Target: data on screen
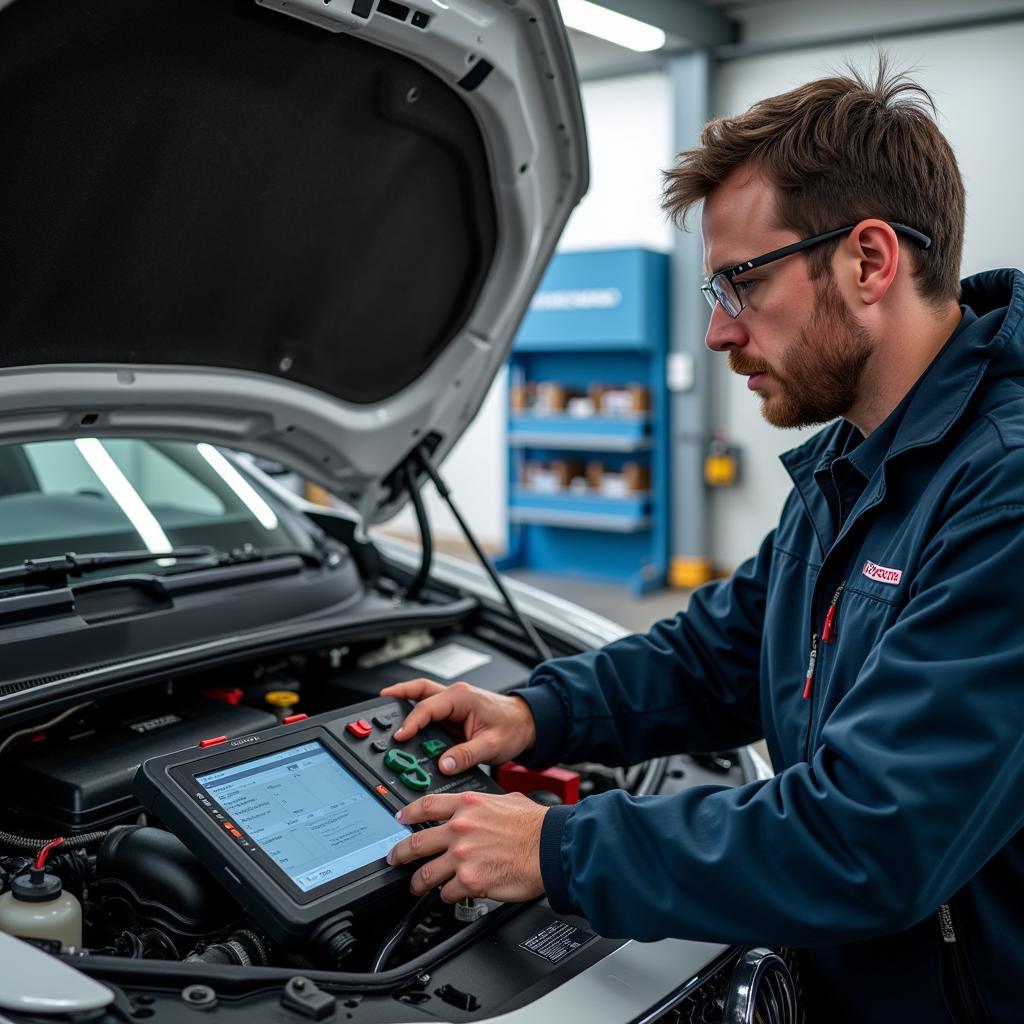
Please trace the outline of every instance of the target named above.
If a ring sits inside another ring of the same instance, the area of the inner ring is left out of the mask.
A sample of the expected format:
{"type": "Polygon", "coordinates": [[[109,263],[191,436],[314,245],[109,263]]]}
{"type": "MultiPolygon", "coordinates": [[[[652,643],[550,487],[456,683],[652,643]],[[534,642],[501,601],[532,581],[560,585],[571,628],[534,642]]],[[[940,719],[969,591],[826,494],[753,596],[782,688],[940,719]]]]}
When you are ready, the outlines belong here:
{"type": "Polygon", "coordinates": [[[301,891],[306,892],[379,860],[412,830],[398,824],[391,813],[317,740],[199,776],[196,780],[301,891]]]}

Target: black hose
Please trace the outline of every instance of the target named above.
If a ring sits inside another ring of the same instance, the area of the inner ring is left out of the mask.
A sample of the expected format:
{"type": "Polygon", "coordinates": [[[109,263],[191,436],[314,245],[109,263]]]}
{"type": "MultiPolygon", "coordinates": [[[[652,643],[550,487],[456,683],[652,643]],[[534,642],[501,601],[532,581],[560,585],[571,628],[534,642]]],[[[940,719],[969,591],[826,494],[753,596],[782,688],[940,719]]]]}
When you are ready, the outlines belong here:
{"type": "Polygon", "coordinates": [[[422,448],[417,451],[420,463],[424,470],[430,477],[437,491],[447,504],[467,541],[498,591],[512,615],[534,647],[542,661],[550,659],[552,654],[531,623],[522,616],[502,582],[490,559],[482,549],[456,507],[446,486],[430,462],[428,453],[422,448]]]}
{"type": "MultiPolygon", "coordinates": [[[[37,838],[15,835],[0,831],[0,845],[21,849],[33,850],[38,851],[53,841],[53,837],[47,838],[37,838]]],[[[98,831],[75,836],[67,836],[64,841],[64,846],[69,849],[76,849],[90,845],[103,839],[108,835],[108,831],[98,831]]]]}
{"type": "Polygon", "coordinates": [[[415,472],[412,460],[408,460],[403,467],[406,488],[414,509],[421,540],[421,562],[416,575],[410,583],[405,593],[405,599],[410,601],[417,598],[428,578],[432,559],[432,537],[427,512],[417,485],[415,472]]]}
{"type": "Polygon", "coordinates": [[[658,792],[666,774],[668,766],[668,758],[655,758],[647,763],[643,775],[634,790],[634,795],[639,796],[653,795],[658,792]]]}
{"type": "Polygon", "coordinates": [[[412,928],[425,913],[428,906],[436,895],[436,890],[432,890],[419,898],[410,910],[400,921],[380,946],[374,959],[371,969],[371,973],[379,973],[386,964],[397,945],[402,941],[412,928]]]}
{"type": "MultiPolygon", "coordinates": [[[[377,973],[314,969],[303,974],[325,991],[361,993],[391,992],[415,981],[418,975],[431,970],[503,923],[527,906],[538,901],[531,900],[521,904],[499,904],[484,916],[407,963],[377,973]]],[[[241,973],[229,965],[205,965],[202,977],[227,992],[242,995],[287,981],[295,973],[276,968],[252,966],[241,973]]],[[[128,985],[143,977],[148,969],[142,962],[99,954],[74,961],[76,969],[109,983],[128,985]]],[[[195,982],[196,964],[168,963],[162,966],[162,978],[186,984],[195,982]]]]}

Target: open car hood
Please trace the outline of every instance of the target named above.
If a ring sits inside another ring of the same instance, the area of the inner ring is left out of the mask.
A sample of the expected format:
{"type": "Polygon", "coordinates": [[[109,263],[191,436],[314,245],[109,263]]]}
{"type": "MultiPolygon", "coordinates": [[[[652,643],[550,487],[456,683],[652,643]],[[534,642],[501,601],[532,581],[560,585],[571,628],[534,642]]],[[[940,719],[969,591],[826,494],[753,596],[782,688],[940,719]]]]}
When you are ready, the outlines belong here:
{"type": "Polygon", "coordinates": [[[393,515],[404,498],[388,479],[418,444],[440,461],[477,413],[568,217],[587,187],[586,139],[574,66],[555,0],[15,0],[0,0],[0,132],[6,155],[0,163],[0,339],[0,444],[69,437],[125,436],[200,440],[252,452],[281,462],[359,507],[370,522],[393,515]]]}

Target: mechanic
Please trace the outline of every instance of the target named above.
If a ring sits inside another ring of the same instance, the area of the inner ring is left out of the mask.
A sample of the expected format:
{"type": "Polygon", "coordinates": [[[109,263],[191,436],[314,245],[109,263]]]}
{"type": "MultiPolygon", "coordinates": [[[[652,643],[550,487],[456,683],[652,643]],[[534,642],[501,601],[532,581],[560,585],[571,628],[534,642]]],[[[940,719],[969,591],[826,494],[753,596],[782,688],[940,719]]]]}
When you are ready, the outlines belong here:
{"type": "Polygon", "coordinates": [[[830,424],[781,458],[794,483],[777,527],[730,579],[698,589],[685,612],[599,650],[540,664],[524,690],[504,696],[417,679],[382,691],[418,701],[397,736],[408,739],[429,720],[460,723],[465,737],[441,762],[444,773],[516,758],[531,766],[591,759],[620,767],[672,752],[722,750],[765,738],[777,775],[736,788],[701,786],[668,796],[636,798],[617,790],[569,806],[539,807],[523,796],[431,795],[408,805],[400,820],[441,823],[396,845],[392,863],[426,859],[411,878],[414,893],[438,886],[448,902],[471,895],[522,901],[544,892],[556,913],[582,913],[600,934],[644,940],[666,937],[799,948],[814,1021],[1021,1021],[1024,938],[1024,275],[999,269],[958,281],[965,212],[962,176],[924,88],[889,69],[884,56],[870,80],[852,70],[759,102],[742,115],[713,121],[666,176],[665,206],[678,223],[701,200],[707,298],[714,304],[706,341],[760,398],[765,419],[778,427],[830,424]]]}

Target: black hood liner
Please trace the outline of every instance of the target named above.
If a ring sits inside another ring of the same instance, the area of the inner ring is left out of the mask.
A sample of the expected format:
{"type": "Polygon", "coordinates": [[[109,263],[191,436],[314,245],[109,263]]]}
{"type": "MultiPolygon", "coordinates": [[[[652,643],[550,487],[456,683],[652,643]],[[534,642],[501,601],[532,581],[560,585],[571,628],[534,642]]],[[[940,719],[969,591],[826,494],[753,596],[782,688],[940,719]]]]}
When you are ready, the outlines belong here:
{"type": "Polygon", "coordinates": [[[496,223],[484,145],[474,117],[455,91],[412,61],[354,37],[328,33],[242,0],[18,0],[0,15],[0,366],[95,362],[210,365],[277,374],[360,404],[382,400],[415,380],[440,353],[469,315],[485,280],[496,245],[496,223]]]}

